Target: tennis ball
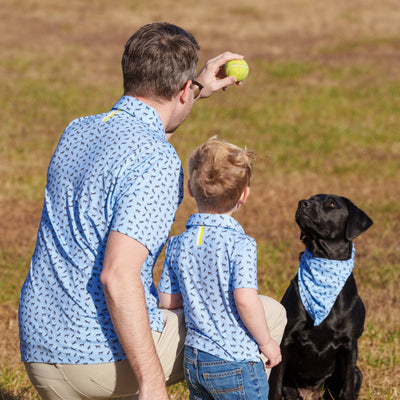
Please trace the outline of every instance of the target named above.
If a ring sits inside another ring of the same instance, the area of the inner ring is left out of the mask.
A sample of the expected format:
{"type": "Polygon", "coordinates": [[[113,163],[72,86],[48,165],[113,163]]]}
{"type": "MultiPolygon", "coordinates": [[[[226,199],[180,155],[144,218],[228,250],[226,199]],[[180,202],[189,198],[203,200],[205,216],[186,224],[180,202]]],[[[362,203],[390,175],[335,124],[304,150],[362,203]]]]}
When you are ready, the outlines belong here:
{"type": "Polygon", "coordinates": [[[247,62],[244,60],[230,60],[232,61],[228,61],[225,65],[225,74],[228,76],[232,76],[236,77],[237,81],[239,82],[243,80],[247,77],[249,72],[249,68],[247,62]]]}

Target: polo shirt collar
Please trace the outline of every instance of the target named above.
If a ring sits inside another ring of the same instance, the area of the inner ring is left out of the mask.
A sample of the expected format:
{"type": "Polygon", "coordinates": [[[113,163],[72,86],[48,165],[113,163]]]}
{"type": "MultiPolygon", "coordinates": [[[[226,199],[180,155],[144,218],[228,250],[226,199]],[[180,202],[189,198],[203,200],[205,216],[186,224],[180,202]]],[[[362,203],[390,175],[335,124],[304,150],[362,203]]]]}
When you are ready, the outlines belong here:
{"type": "Polygon", "coordinates": [[[120,110],[125,112],[133,117],[141,120],[150,127],[153,132],[162,139],[166,140],[165,129],[161,120],[156,110],[143,102],[134,97],[125,95],[124,94],[117,102],[113,107],[112,110],[120,110]]]}
{"type": "Polygon", "coordinates": [[[197,213],[191,215],[188,220],[186,224],[186,228],[188,229],[192,227],[199,226],[207,226],[218,227],[222,228],[231,229],[244,234],[244,230],[242,227],[232,216],[221,214],[215,214],[197,213]]]}

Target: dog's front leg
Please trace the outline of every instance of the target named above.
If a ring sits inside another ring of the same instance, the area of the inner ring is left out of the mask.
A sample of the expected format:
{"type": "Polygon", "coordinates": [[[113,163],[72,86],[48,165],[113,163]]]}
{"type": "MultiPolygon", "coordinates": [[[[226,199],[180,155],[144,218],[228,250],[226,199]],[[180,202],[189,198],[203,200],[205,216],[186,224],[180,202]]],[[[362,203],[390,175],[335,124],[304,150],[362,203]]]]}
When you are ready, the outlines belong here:
{"type": "Polygon", "coordinates": [[[340,350],[339,350],[334,374],[329,380],[327,387],[327,391],[329,390],[331,396],[336,400],[354,400],[358,399],[358,396],[361,385],[362,376],[361,371],[356,367],[357,357],[357,341],[348,344],[340,350]]]}

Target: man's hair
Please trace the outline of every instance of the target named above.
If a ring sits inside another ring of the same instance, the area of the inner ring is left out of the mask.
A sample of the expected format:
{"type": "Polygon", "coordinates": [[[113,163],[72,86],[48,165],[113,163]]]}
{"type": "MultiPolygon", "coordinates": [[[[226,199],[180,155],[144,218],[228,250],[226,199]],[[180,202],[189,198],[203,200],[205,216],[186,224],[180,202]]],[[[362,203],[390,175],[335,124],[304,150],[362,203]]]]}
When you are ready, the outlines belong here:
{"type": "Polygon", "coordinates": [[[125,95],[135,95],[141,97],[151,97],[163,100],[169,100],[180,91],[187,81],[195,78],[197,71],[198,54],[199,46],[193,35],[175,25],[168,23],[152,23],[142,27],[132,35],[125,45],[125,50],[121,61],[123,71],[124,91],[125,95]]]}
{"type": "Polygon", "coordinates": [[[246,186],[250,186],[250,179],[252,174],[253,166],[254,153],[241,148],[222,140],[212,137],[207,141],[192,152],[189,161],[190,186],[194,197],[199,207],[206,212],[224,213],[233,210],[246,186]]]}

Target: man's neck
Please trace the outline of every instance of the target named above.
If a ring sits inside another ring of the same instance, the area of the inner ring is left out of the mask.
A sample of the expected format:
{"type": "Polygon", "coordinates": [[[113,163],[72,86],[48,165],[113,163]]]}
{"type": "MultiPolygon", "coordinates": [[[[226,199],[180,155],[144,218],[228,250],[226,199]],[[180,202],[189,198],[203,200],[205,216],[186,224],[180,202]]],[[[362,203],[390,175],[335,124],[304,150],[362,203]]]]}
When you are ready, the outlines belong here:
{"type": "MultiPolygon", "coordinates": [[[[155,109],[160,118],[165,130],[166,130],[171,116],[171,112],[172,106],[171,102],[158,100],[152,98],[133,95],[127,95],[134,97],[138,100],[155,109]]],[[[172,137],[173,133],[166,133],[166,139],[167,141],[172,137]]]]}

